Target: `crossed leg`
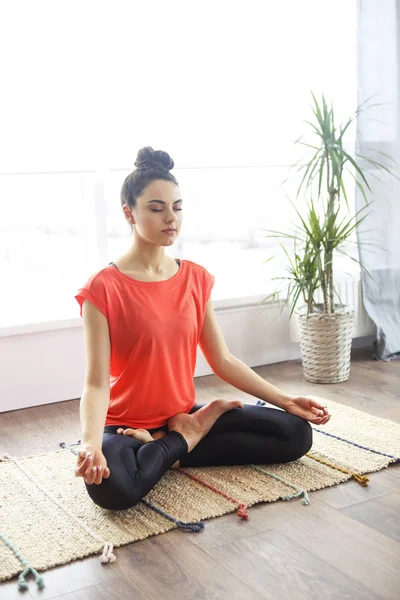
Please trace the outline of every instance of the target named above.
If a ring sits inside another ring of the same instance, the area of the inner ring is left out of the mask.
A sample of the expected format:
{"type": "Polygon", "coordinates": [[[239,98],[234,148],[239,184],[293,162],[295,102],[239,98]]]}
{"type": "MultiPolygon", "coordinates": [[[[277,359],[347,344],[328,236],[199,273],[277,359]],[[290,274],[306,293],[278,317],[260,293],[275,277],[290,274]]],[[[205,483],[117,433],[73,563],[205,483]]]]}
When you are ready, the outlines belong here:
{"type": "MultiPolygon", "coordinates": [[[[173,464],[171,468],[196,466],[229,465],[247,464],[255,462],[262,463],[270,463],[289,462],[302,456],[312,447],[312,429],[307,420],[278,409],[244,404],[242,408],[235,408],[221,415],[207,434],[192,451],[173,464]]],[[[161,430],[154,430],[150,431],[143,429],[124,429],[120,428],[117,432],[137,438],[144,444],[164,437],[167,433],[161,430]]],[[[205,404],[197,404],[191,409],[190,414],[201,408],[205,404]]]]}

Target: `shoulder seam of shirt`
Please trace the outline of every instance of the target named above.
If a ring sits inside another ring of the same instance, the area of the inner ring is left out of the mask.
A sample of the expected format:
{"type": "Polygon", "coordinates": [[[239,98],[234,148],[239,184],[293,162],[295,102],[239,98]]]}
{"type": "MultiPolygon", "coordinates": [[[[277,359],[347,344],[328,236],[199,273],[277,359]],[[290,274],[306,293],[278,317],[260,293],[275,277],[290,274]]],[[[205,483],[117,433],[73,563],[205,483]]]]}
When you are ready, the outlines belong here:
{"type": "MultiPolygon", "coordinates": [[[[93,273],[93,274],[88,276],[86,282],[89,278],[91,280],[90,285],[92,285],[97,278],[104,272],[107,267],[105,267],[93,273]]],[[[88,289],[87,287],[86,289],[88,289]]]]}
{"type": "Polygon", "coordinates": [[[190,263],[196,267],[200,268],[201,269],[206,270],[205,267],[204,267],[198,263],[195,262],[187,259],[185,259],[185,262],[189,262],[190,263]]]}

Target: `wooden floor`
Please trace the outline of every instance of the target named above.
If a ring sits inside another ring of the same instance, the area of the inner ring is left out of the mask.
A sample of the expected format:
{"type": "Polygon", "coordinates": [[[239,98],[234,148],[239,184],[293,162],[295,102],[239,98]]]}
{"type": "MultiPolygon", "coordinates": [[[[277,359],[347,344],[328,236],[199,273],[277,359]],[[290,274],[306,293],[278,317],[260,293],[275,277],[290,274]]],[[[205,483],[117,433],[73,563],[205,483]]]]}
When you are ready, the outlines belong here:
{"type": "MultiPolygon", "coordinates": [[[[191,534],[175,530],[116,549],[117,561],[102,566],[97,555],[44,572],[45,587],[41,592],[29,576],[29,589],[23,597],[59,598],[63,600],[170,599],[294,599],[400,599],[400,463],[370,475],[370,485],[365,489],[353,480],[309,494],[311,503],[307,507],[297,500],[256,505],[249,509],[250,521],[241,521],[233,513],[208,521],[202,533],[191,534]]],[[[295,361],[253,368],[259,375],[290,393],[301,394],[313,393],[378,416],[400,422],[400,360],[387,363],[372,360],[370,350],[358,350],[353,353],[351,375],[347,383],[332,385],[315,385],[304,381],[300,361],[295,361]]],[[[60,441],[72,443],[80,439],[79,399],[60,403],[0,414],[1,451],[17,456],[56,450],[60,441]]],[[[254,404],[257,399],[242,393],[212,374],[195,380],[197,402],[207,402],[217,397],[242,400],[254,404]]],[[[0,599],[21,597],[15,579],[0,584],[0,599]]]]}

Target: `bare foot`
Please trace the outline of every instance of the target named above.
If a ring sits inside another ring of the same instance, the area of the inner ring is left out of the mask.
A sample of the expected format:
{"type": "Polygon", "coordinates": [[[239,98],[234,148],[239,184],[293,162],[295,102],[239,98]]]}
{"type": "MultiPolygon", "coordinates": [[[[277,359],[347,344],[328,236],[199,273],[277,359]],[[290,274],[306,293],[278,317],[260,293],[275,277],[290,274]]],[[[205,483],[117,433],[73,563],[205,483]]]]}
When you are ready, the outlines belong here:
{"type": "MultiPolygon", "coordinates": [[[[160,439],[166,436],[168,434],[164,431],[157,431],[153,433],[153,437],[148,430],[142,429],[133,429],[129,428],[124,431],[121,427],[117,432],[117,433],[131,436],[136,438],[143,442],[144,444],[153,441],[160,439]]],[[[178,459],[171,468],[176,469],[180,468],[180,462],[178,459]]]]}
{"type": "Polygon", "coordinates": [[[147,443],[151,441],[153,441],[153,439],[151,435],[148,431],[149,430],[141,429],[136,429],[128,428],[124,430],[122,428],[117,430],[117,433],[125,435],[136,438],[137,439],[143,443],[147,443]]]}
{"type": "Polygon", "coordinates": [[[224,413],[234,408],[243,408],[243,404],[240,400],[234,401],[228,401],[221,399],[217,399],[206,405],[192,414],[182,413],[175,415],[168,420],[168,425],[169,431],[176,431],[182,434],[188,445],[188,453],[192,450],[210,430],[218,418],[224,413]]]}
{"type": "Polygon", "coordinates": [[[152,441],[157,440],[166,436],[166,432],[162,431],[158,431],[154,432],[153,437],[148,430],[142,429],[136,429],[128,428],[124,430],[121,428],[116,431],[120,434],[128,435],[137,439],[143,443],[147,443],[152,441]]]}

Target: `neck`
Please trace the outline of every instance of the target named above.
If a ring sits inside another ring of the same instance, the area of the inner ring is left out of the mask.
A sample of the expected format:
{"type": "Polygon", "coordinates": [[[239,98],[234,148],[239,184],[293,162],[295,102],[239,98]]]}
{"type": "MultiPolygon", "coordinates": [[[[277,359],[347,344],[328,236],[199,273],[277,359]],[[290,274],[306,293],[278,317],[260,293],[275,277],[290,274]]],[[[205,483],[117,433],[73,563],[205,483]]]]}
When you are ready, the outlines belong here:
{"type": "Polygon", "coordinates": [[[127,270],[147,272],[147,273],[157,275],[163,274],[171,265],[174,260],[173,258],[165,255],[162,247],[162,253],[144,253],[139,254],[131,251],[124,255],[123,257],[127,270]]]}

